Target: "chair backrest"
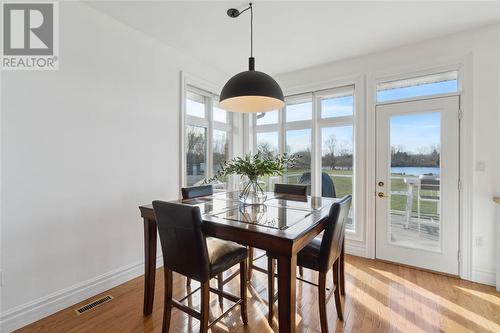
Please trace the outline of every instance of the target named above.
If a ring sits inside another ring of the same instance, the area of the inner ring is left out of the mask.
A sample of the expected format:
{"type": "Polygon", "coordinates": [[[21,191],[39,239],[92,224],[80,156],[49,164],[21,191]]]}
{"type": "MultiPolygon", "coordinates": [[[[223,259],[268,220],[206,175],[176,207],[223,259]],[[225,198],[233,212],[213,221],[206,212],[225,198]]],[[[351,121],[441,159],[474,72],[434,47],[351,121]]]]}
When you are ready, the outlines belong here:
{"type": "Polygon", "coordinates": [[[300,185],[284,184],[280,184],[278,183],[274,185],[274,192],[277,194],[282,194],[295,195],[306,196],[307,194],[307,185],[300,185]]]}
{"type": "Polygon", "coordinates": [[[332,266],[334,262],[340,255],[342,243],[344,240],[345,228],[345,224],[350,208],[352,199],[350,195],[346,195],[337,202],[336,202],[331,206],[327,220],[327,224],[322,237],[322,241],[320,251],[319,264],[321,272],[327,272],[332,266]]]}
{"type": "MultiPolygon", "coordinates": [[[[325,197],[334,197],[335,199],[336,195],[335,186],[332,179],[328,173],[324,172],[322,172],[322,196],[325,197]]],[[[299,184],[311,184],[311,173],[309,172],[304,172],[299,180],[299,184]]]]}
{"type": "Polygon", "coordinates": [[[322,172],[322,196],[325,197],[331,197],[336,198],[336,192],[334,183],[331,176],[325,172],[322,172]]]}
{"type": "Polygon", "coordinates": [[[420,175],[419,177],[420,181],[420,189],[423,190],[439,191],[440,189],[440,180],[436,178],[436,176],[432,174],[428,174],[424,175],[420,175]]]}
{"type": "Polygon", "coordinates": [[[183,199],[189,199],[206,196],[209,196],[213,194],[213,189],[212,185],[203,185],[201,186],[197,186],[182,188],[181,190],[183,199]]]}
{"type": "Polygon", "coordinates": [[[209,260],[205,236],[202,229],[202,220],[199,207],[160,201],[153,201],[153,206],[155,213],[162,249],[164,266],[187,277],[202,282],[209,280],[209,260]]]}

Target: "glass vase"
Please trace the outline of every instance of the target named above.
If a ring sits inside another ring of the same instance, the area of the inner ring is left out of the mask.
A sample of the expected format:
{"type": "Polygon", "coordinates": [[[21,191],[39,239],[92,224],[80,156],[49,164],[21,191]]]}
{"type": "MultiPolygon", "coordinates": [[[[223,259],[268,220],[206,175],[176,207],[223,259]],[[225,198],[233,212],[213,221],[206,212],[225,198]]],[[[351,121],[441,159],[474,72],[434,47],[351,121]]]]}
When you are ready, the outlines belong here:
{"type": "Polygon", "coordinates": [[[242,203],[251,205],[255,205],[262,204],[266,201],[267,197],[266,188],[266,184],[257,177],[249,177],[245,180],[239,183],[239,199],[242,203]]]}

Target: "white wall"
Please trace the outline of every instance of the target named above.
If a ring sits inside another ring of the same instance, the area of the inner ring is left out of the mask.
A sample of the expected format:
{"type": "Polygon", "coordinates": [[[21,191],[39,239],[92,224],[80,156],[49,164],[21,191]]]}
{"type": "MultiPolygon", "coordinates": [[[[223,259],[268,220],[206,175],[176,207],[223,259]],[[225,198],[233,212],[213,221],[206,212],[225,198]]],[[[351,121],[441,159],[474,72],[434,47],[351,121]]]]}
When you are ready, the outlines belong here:
{"type": "MultiPolygon", "coordinates": [[[[361,75],[366,79],[366,91],[362,91],[366,101],[366,108],[361,107],[367,118],[366,152],[361,152],[367,155],[366,177],[369,180],[374,178],[374,156],[370,149],[373,145],[374,121],[373,113],[374,79],[379,76],[409,73],[440,66],[460,64],[465,68],[464,74],[466,81],[463,87],[465,122],[465,127],[472,130],[469,142],[463,143],[470,148],[471,158],[464,163],[466,180],[471,185],[470,192],[472,205],[466,203],[471,210],[469,215],[464,218],[472,220],[472,234],[463,235],[472,242],[471,271],[462,273],[464,277],[485,283],[494,284],[495,268],[500,259],[495,256],[495,247],[498,240],[495,236],[495,209],[492,199],[494,193],[500,194],[500,157],[498,146],[500,139],[500,26],[496,25],[473,31],[465,32],[426,42],[351,59],[327,64],[293,72],[278,75],[277,79],[285,90],[296,92],[304,85],[315,85],[345,77],[361,75]],[[474,170],[476,161],[484,161],[487,169],[483,172],[474,170]],[[478,237],[482,240],[482,246],[475,246],[478,237]]],[[[373,207],[372,184],[368,181],[366,210],[372,211],[373,207]]],[[[368,257],[374,254],[373,233],[365,235],[368,257]]],[[[367,231],[373,231],[373,218],[367,217],[367,231]]]]}
{"type": "Polygon", "coordinates": [[[142,272],[143,248],[143,226],[137,206],[158,199],[178,198],[179,174],[180,71],[184,70],[220,84],[223,75],[81,3],[60,2],[60,69],[56,71],[4,72],[1,77],[2,111],[1,119],[2,219],[1,255],[3,272],[2,321],[6,331],[96,293],[95,284],[108,287],[142,272]],[[76,290],[81,291],[77,296],[71,293],[76,290]]]}

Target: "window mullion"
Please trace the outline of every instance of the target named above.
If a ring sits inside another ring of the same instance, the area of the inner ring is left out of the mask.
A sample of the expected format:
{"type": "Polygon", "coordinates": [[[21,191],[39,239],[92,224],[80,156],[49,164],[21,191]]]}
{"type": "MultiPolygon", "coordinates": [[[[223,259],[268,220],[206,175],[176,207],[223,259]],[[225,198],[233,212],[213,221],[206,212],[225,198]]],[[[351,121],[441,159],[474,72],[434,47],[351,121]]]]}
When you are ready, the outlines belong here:
{"type": "Polygon", "coordinates": [[[320,115],[320,98],[317,97],[315,93],[313,93],[311,99],[312,97],[312,128],[311,157],[311,194],[314,196],[321,196],[322,191],[321,176],[321,154],[320,131],[320,127],[319,123],[320,115]]]}
{"type": "MultiPolygon", "coordinates": [[[[279,110],[278,117],[278,129],[277,127],[278,135],[278,150],[279,154],[284,154],[286,151],[286,141],[285,137],[286,133],[285,129],[286,113],[286,102],[285,105],[279,110]]],[[[282,175],[283,176],[279,176],[279,182],[284,182],[284,176],[282,175]]]]}
{"type": "Polygon", "coordinates": [[[211,97],[205,97],[205,107],[206,115],[208,120],[207,137],[207,145],[208,145],[206,150],[208,155],[206,159],[207,163],[207,167],[206,174],[207,178],[211,178],[213,175],[213,129],[213,102],[211,97]]]}

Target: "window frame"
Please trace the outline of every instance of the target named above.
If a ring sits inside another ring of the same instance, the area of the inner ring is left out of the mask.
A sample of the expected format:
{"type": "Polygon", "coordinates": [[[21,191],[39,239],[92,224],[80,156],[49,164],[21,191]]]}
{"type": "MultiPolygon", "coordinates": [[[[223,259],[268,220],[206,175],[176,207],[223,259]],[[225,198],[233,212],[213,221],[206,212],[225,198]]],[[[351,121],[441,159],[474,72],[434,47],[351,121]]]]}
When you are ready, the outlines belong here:
{"type": "MultiPolygon", "coordinates": [[[[311,141],[311,195],[316,196],[321,196],[321,170],[322,166],[321,155],[321,128],[349,125],[353,127],[353,199],[356,203],[353,210],[353,221],[354,229],[346,229],[347,238],[361,242],[364,237],[363,210],[364,198],[363,181],[364,177],[363,170],[357,166],[363,165],[363,157],[359,152],[363,144],[363,136],[357,124],[359,115],[362,111],[358,106],[363,97],[360,93],[363,89],[362,82],[357,78],[331,84],[327,87],[312,87],[297,93],[285,96],[285,106],[279,110],[278,124],[271,124],[257,125],[255,114],[252,118],[253,136],[252,148],[257,151],[257,133],[268,132],[278,132],[278,149],[280,153],[285,153],[286,134],[288,130],[311,129],[312,136],[311,141]],[[321,99],[327,97],[341,96],[351,92],[353,99],[353,115],[347,116],[321,118],[321,99]],[[309,97],[312,102],[312,120],[286,122],[286,106],[288,101],[303,100],[309,97]]],[[[284,181],[284,176],[280,176],[279,181],[284,181]]]]}
{"type": "MultiPolygon", "coordinates": [[[[194,78],[184,73],[181,75],[183,80],[181,95],[181,115],[180,162],[180,187],[187,187],[186,137],[186,126],[197,126],[207,129],[206,155],[206,166],[205,177],[209,178],[214,175],[213,166],[213,154],[214,130],[226,131],[228,140],[228,160],[234,157],[236,137],[238,132],[235,128],[235,116],[232,112],[226,111],[227,122],[225,123],[214,121],[213,114],[214,103],[218,102],[220,96],[210,91],[217,91],[219,90],[215,85],[194,78]],[[202,96],[204,100],[205,110],[205,119],[187,114],[186,101],[188,92],[202,96]]],[[[230,177],[226,185],[226,189],[233,189],[234,185],[234,180],[230,177]]]]}

